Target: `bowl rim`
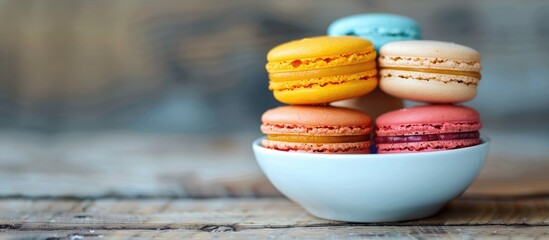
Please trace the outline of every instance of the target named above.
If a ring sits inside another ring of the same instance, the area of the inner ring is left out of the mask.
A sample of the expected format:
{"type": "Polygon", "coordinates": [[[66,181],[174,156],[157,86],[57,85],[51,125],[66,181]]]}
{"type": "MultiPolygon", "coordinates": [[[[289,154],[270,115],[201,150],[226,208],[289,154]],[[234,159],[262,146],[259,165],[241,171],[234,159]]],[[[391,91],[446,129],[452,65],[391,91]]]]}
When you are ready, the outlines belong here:
{"type": "Polygon", "coordinates": [[[458,154],[462,152],[475,150],[479,150],[482,148],[488,148],[491,142],[490,138],[485,135],[481,134],[480,139],[481,143],[477,145],[461,148],[449,150],[438,151],[422,152],[402,153],[380,154],[376,153],[360,154],[352,154],[332,153],[334,154],[318,153],[296,152],[274,150],[266,148],[261,145],[261,141],[267,137],[265,136],[260,137],[253,141],[252,145],[253,151],[261,151],[269,154],[286,155],[292,155],[293,157],[297,157],[301,156],[306,157],[310,157],[330,159],[355,159],[376,158],[376,159],[383,158],[402,158],[402,156],[406,156],[412,154],[415,156],[436,157],[437,155],[458,154]]]}

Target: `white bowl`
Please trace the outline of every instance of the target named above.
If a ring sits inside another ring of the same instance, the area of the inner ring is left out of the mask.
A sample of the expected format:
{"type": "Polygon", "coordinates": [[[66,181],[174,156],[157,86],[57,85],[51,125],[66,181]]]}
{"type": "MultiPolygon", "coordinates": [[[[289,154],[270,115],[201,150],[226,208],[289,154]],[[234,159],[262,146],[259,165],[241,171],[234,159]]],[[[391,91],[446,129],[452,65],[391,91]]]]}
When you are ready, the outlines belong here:
{"type": "Polygon", "coordinates": [[[262,138],[254,141],[253,148],[256,158],[261,168],[273,185],[283,194],[306,209],[311,215],[326,219],[353,222],[384,222],[416,219],[433,215],[452,199],[458,196],[464,191],[480,172],[488,155],[489,139],[481,136],[481,144],[475,146],[452,150],[418,153],[382,154],[320,154],[279,151],[265,148],[260,145],[262,138]]]}

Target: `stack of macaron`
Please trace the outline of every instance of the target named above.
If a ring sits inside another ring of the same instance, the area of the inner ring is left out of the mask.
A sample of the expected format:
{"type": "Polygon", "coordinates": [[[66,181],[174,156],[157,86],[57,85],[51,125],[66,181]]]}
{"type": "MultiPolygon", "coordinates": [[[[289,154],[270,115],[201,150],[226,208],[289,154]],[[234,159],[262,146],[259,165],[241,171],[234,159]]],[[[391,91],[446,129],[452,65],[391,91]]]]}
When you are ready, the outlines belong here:
{"type": "Polygon", "coordinates": [[[378,153],[397,153],[448,150],[480,144],[479,133],[481,126],[478,112],[473,109],[455,104],[473,99],[477,93],[477,86],[480,80],[480,54],[472,48],[448,42],[420,40],[421,36],[417,23],[409,18],[391,14],[362,14],[342,18],[332,23],[328,29],[328,36],[313,37],[287,42],[273,48],[268,54],[266,68],[269,74],[269,87],[278,101],[290,105],[269,110],[263,114],[261,130],[268,136],[261,142],[264,147],[277,150],[322,153],[369,153],[374,141],[378,153]],[[375,137],[370,136],[374,127],[370,116],[358,109],[330,106],[331,102],[360,97],[373,91],[378,86],[386,94],[400,99],[423,102],[427,105],[388,111],[375,120],[375,137]]]}
{"type": "Polygon", "coordinates": [[[336,37],[322,36],[288,42],[275,47],[267,55],[268,62],[266,68],[269,73],[269,89],[273,91],[274,96],[278,101],[292,105],[269,110],[263,116],[261,129],[268,137],[261,143],[265,147],[278,150],[329,153],[369,153],[371,144],[371,118],[366,114],[357,110],[327,106],[330,102],[361,96],[370,92],[378,85],[376,62],[376,52],[371,42],[363,38],[352,36],[342,36],[336,37]]]}

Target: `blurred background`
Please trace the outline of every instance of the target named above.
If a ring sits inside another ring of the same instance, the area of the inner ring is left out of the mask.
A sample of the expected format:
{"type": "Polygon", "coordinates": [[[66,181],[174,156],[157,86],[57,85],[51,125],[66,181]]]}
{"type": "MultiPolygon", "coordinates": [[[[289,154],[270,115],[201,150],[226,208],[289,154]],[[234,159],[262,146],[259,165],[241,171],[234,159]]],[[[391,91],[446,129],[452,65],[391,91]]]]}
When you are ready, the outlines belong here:
{"type": "Polygon", "coordinates": [[[492,185],[507,184],[519,194],[549,191],[549,93],[549,0],[414,1],[312,1],[273,0],[269,1],[238,0],[232,1],[192,0],[171,1],[117,0],[1,0],[0,5],[0,195],[59,196],[76,195],[85,197],[104,196],[242,196],[277,195],[260,172],[251,153],[251,142],[259,136],[260,115],[266,110],[279,105],[268,90],[268,78],[264,69],[266,52],[278,43],[309,36],[324,35],[327,27],[333,20],[347,15],[370,12],[387,12],[405,15],[415,19],[421,25],[424,39],[446,40],[473,47],[482,54],[483,75],[477,98],[464,104],[479,110],[485,126],[483,132],[493,140],[490,159],[477,187],[470,190],[472,194],[489,191],[492,185]],[[526,179],[518,184],[516,178],[526,179]]]}

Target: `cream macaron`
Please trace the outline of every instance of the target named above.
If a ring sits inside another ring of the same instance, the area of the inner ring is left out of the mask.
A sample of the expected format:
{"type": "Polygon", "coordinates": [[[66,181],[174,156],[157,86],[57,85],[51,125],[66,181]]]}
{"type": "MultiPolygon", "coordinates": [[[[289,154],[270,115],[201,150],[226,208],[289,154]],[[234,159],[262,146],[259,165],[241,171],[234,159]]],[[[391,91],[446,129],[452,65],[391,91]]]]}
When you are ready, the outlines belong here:
{"type": "Polygon", "coordinates": [[[480,55],[476,50],[465,46],[449,42],[422,40],[412,40],[388,43],[380,49],[379,65],[380,69],[380,88],[385,92],[396,97],[416,101],[435,103],[455,103],[469,101],[477,95],[477,87],[481,78],[480,72],[481,68],[480,55]]]}

